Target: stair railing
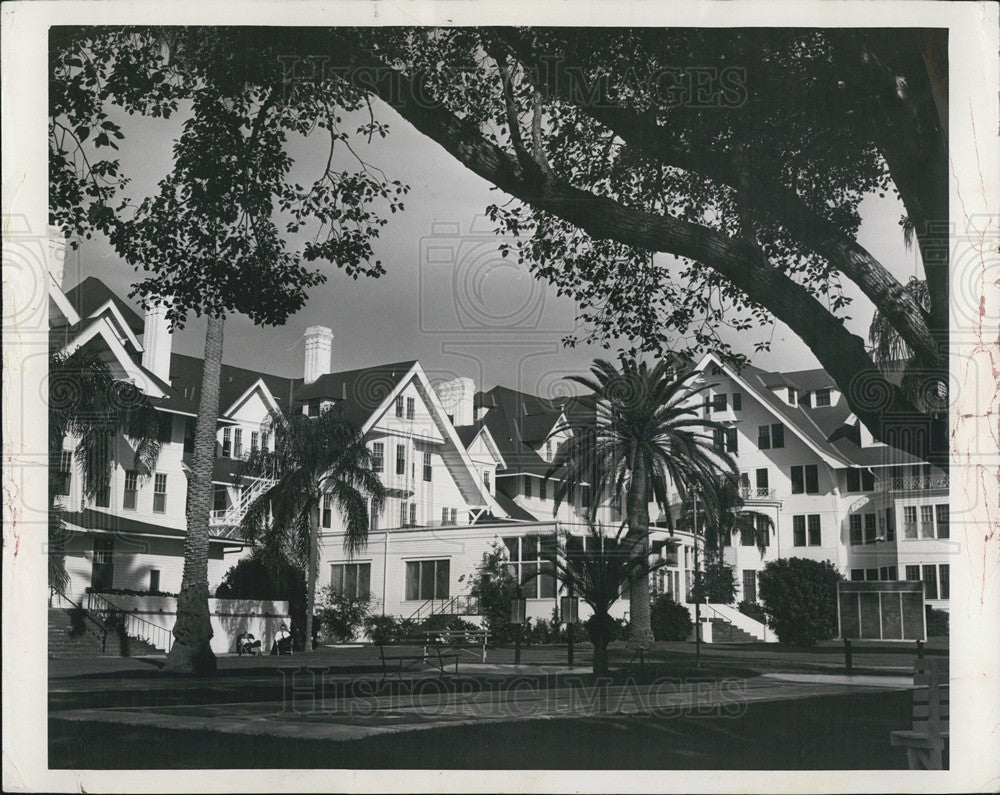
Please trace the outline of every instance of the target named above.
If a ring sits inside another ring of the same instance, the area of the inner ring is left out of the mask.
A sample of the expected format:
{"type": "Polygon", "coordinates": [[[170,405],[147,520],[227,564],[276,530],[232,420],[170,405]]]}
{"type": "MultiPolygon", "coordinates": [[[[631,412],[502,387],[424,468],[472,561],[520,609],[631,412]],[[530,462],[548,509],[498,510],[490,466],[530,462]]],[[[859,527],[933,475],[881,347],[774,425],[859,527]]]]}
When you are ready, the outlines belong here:
{"type": "Polygon", "coordinates": [[[160,650],[169,652],[173,641],[172,630],[153,623],[123,609],[100,594],[91,592],[88,596],[87,609],[92,611],[101,616],[106,623],[119,618],[122,622],[123,631],[128,637],[142,641],[160,650]]]}
{"type": "Polygon", "coordinates": [[[420,621],[435,615],[461,615],[468,616],[479,615],[480,603],[478,597],[471,594],[461,594],[450,598],[442,599],[430,599],[421,604],[408,618],[412,621],[420,621]]]}
{"type": "Polygon", "coordinates": [[[108,631],[106,626],[102,623],[98,621],[81,605],[75,602],[58,589],[54,587],[50,586],[49,604],[51,607],[54,596],[58,596],[61,602],[69,603],[76,612],[83,617],[83,625],[86,630],[101,642],[101,649],[103,653],[106,648],[106,642],[108,631]]]}

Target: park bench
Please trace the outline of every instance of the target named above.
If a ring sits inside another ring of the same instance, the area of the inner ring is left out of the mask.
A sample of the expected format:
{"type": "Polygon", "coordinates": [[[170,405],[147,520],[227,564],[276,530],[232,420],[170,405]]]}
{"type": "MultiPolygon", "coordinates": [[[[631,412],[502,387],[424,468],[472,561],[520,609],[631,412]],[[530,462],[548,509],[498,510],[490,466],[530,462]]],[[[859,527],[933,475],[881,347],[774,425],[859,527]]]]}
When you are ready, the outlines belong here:
{"type": "Polygon", "coordinates": [[[420,664],[430,664],[437,668],[443,676],[446,672],[446,666],[454,662],[456,675],[461,651],[468,651],[463,646],[473,646],[481,650],[481,658],[485,663],[488,634],[485,630],[443,630],[412,634],[396,638],[383,638],[378,643],[379,657],[383,673],[382,682],[392,674],[402,677],[402,673],[420,664]]]}
{"type": "Polygon", "coordinates": [[[914,671],[913,710],[913,726],[911,730],[891,732],[890,739],[892,747],[906,747],[910,769],[942,769],[942,757],[945,743],[949,736],[949,697],[948,668],[945,660],[929,658],[917,658],[914,671]]]}

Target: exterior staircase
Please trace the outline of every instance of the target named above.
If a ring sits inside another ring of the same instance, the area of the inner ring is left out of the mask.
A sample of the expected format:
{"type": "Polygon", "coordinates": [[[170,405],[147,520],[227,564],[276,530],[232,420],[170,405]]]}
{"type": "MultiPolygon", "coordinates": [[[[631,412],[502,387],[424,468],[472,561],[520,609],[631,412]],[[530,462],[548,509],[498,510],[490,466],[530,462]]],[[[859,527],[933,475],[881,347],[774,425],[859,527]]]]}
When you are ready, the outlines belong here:
{"type": "MultiPolygon", "coordinates": [[[[48,608],[48,657],[57,659],[105,657],[123,657],[118,636],[88,613],[83,622],[83,626],[74,628],[74,624],[70,610],[62,608],[48,608]]],[[[139,656],[163,653],[158,649],[136,638],[129,638],[129,656],[139,656]]]]}
{"type": "Polygon", "coordinates": [[[445,599],[432,599],[425,602],[408,618],[417,623],[436,615],[465,617],[482,615],[479,599],[469,594],[464,594],[445,599]]]}
{"type": "Polygon", "coordinates": [[[709,619],[712,626],[712,643],[755,643],[760,641],[743,630],[735,626],[731,623],[723,618],[714,616],[709,619]]]}

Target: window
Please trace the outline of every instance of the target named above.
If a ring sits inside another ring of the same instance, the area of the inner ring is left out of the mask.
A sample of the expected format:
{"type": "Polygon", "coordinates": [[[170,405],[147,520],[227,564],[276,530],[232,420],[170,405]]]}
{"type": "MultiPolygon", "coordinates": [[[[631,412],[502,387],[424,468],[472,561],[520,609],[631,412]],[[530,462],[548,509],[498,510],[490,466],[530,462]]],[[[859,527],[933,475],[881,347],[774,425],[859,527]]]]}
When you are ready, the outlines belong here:
{"type": "Polygon", "coordinates": [[[757,538],[762,539],[765,547],[769,545],[770,532],[769,519],[762,514],[757,514],[755,517],[755,525],[757,538]]]}
{"type": "Polygon", "coordinates": [[[520,585],[522,596],[528,598],[554,599],[556,595],[556,584],[553,565],[551,560],[556,548],[556,536],[529,535],[521,537],[511,537],[502,539],[508,550],[509,570],[520,585]]]}
{"type": "Polygon", "coordinates": [[[233,433],[233,458],[242,458],[243,451],[242,438],[242,429],[236,428],[233,433]]]}
{"type": "Polygon", "coordinates": [[[255,432],[251,432],[251,454],[258,452],[259,448],[259,442],[260,436],[259,432],[253,431],[255,432]]]}
{"type": "Polygon", "coordinates": [[[930,599],[938,599],[937,567],[933,565],[924,565],[922,571],[922,579],[924,583],[925,594],[925,598],[930,599]]]}
{"type": "Polygon", "coordinates": [[[372,467],[375,472],[380,473],[384,471],[384,443],[377,442],[372,445],[372,467]]]}
{"type": "Polygon", "coordinates": [[[862,526],[862,516],[859,514],[852,514],[849,518],[849,529],[850,545],[859,545],[863,543],[862,526]]]}
{"type": "Polygon", "coordinates": [[[758,448],[762,450],[769,449],[771,448],[770,426],[766,425],[763,425],[758,427],[758,448]]]}
{"type": "Polygon", "coordinates": [[[942,539],[946,539],[950,537],[949,519],[949,506],[946,504],[939,504],[935,506],[936,528],[937,538],[942,539]]]}
{"type": "Polygon", "coordinates": [[[903,507],[904,518],[903,535],[904,539],[913,539],[917,538],[916,510],[916,506],[908,505],[903,507]]]}
{"type": "Polygon", "coordinates": [[[95,506],[97,507],[108,508],[110,504],[110,482],[106,482],[99,487],[95,495],[95,506]]]}
{"type": "Polygon", "coordinates": [[[457,508],[451,508],[450,519],[450,523],[453,525],[457,525],[457,508]]]}
{"type": "Polygon", "coordinates": [[[446,507],[442,507],[442,512],[441,525],[447,525],[451,524],[450,519],[450,509],[446,507]]]}
{"type": "Polygon", "coordinates": [[[400,395],[396,397],[395,404],[395,416],[398,418],[403,418],[404,404],[404,397],[400,395]]]}
{"type": "Polygon", "coordinates": [[[232,442],[231,440],[232,430],[229,426],[223,429],[222,446],[222,457],[230,458],[232,453],[232,442]]]}
{"type": "Polygon", "coordinates": [[[544,478],[540,480],[539,487],[539,499],[543,500],[547,499],[547,482],[544,478]]]}
{"type": "Polygon", "coordinates": [[[869,568],[865,570],[865,580],[872,581],[879,579],[879,572],[878,568],[869,568]]]}
{"type": "Polygon", "coordinates": [[[805,465],[805,489],[807,494],[819,494],[818,477],[818,465],[805,465]]]}
{"type": "Polygon", "coordinates": [[[379,522],[380,514],[373,501],[370,504],[370,514],[369,518],[370,522],[370,532],[376,532],[379,528],[379,522]]]}
{"type": "Polygon", "coordinates": [[[771,446],[775,449],[779,449],[784,447],[784,426],[780,422],[775,424],[771,425],[771,446]]]}
{"type": "Polygon", "coordinates": [[[430,451],[425,451],[423,454],[423,480],[426,482],[432,482],[432,457],[430,451]]]}
{"type": "Polygon", "coordinates": [[[322,500],[321,519],[321,523],[324,528],[331,528],[332,524],[332,496],[329,494],[323,494],[322,500]]]}
{"type": "Polygon", "coordinates": [[[793,545],[798,547],[802,546],[806,546],[806,519],[805,515],[793,515],[793,545]]]}
{"type": "Polygon", "coordinates": [[[446,559],[436,560],[408,561],[406,564],[405,599],[409,601],[437,599],[446,599],[449,595],[450,561],[446,559]]]}
{"type": "Polygon", "coordinates": [[[885,519],[886,541],[895,541],[895,513],[892,507],[885,508],[885,519]]]}
{"type": "Polygon", "coordinates": [[[791,486],[792,494],[800,494],[804,492],[804,481],[803,466],[793,466],[790,471],[791,479],[791,486]]]}
{"type": "Polygon", "coordinates": [[[396,446],[396,475],[401,476],[405,475],[406,471],[406,450],[404,445],[398,444],[396,446]]]}
{"type": "Polygon", "coordinates": [[[532,484],[531,477],[525,474],[524,479],[524,487],[523,489],[525,498],[529,498],[532,497],[532,484]]]}
{"type": "Polygon", "coordinates": [[[482,475],[484,484],[486,491],[491,493],[491,485],[490,470],[483,470],[482,475]]]}
{"type": "Polygon", "coordinates": [[[917,565],[907,565],[905,568],[906,580],[913,581],[917,581],[921,579],[920,574],[920,567],[917,565]]]}
{"type": "Polygon", "coordinates": [[[712,396],[712,410],[718,412],[727,410],[727,395],[724,393],[718,393],[712,396]]]}
{"type": "Polygon", "coordinates": [[[137,505],[138,475],[136,471],[127,470],[125,474],[125,478],[123,504],[123,509],[128,510],[136,510],[137,505]]]}
{"type": "Polygon", "coordinates": [[[415,399],[409,396],[406,400],[406,418],[412,420],[415,416],[415,399]]]}
{"type": "Polygon", "coordinates": [[[743,583],[743,599],[749,602],[756,602],[757,597],[756,578],[756,571],[752,570],[744,570],[742,575],[743,583]]]}
{"type": "Polygon", "coordinates": [[[173,419],[173,415],[163,412],[158,412],[158,419],[157,440],[161,443],[168,443],[172,441],[173,419]]]}
{"type": "Polygon", "coordinates": [[[808,542],[809,546],[820,546],[822,542],[821,537],[821,528],[820,515],[815,514],[808,516],[808,542]]]}
{"type": "Polygon", "coordinates": [[[159,593],[160,579],[160,570],[156,569],[151,569],[149,573],[149,583],[148,588],[149,592],[154,594],[159,593]]]}
{"type": "Polygon", "coordinates": [[[930,505],[922,505],[920,508],[920,536],[923,538],[933,538],[935,533],[934,522],[934,507],[930,505]]]}
{"type": "Polygon", "coordinates": [[[156,473],[154,477],[153,513],[165,513],[166,507],[166,492],[167,474],[156,473]]]}
{"type": "Polygon", "coordinates": [[[400,514],[399,523],[400,527],[406,527],[408,520],[408,507],[406,502],[400,502],[400,514]]]}
{"type": "Polygon", "coordinates": [[[875,543],[877,534],[876,527],[876,515],[873,513],[866,513],[864,516],[864,544],[870,544],[875,543]]]}
{"type": "Polygon", "coordinates": [[[411,527],[417,527],[417,506],[415,502],[409,504],[409,523],[411,527]]]}
{"type": "Polygon", "coordinates": [[[186,418],[184,427],[183,450],[184,454],[193,454],[195,442],[195,421],[191,419],[186,418]]]}
{"type": "Polygon", "coordinates": [[[727,452],[734,453],[738,453],[738,440],[736,428],[729,428],[725,430],[725,448],[727,452]]]}
{"type": "Polygon", "coordinates": [[[726,435],[723,429],[715,428],[717,429],[713,429],[713,447],[720,452],[724,450],[725,444],[725,437],[726,435]]]}
{"type": "Polygon", "coordinates": [[[850,581],[864,581],[864,569],[851,569],[850,574],[850,581]]]}
{"type": "Polygon", "coordinates": [[[733,411],[742,411],[742,394],[737,392],[732,394],[732,405],[733,411]]]}
{"type": "Polygon", "coordinates": [[[371,563],[341,563],[331,565],[331,589],[336,593],[351,599],[363,599],[370,596],[370,585],[371,563]]]}
{"type": "Polygon", "coordinates": [[[226,487],[221,485],[215,485],[213,491],[213,512],[218,513],[223,513],[227,510],[228,504],[228,496],[226,487]]]}
{"type": "Polygon", "coordinates": [[[860,491],[860,470],[853,468],[847,469],[846,490],[848,493],[860,491]]]}
{"type": "Polygon", "coordinates": [[[950,581],[949,564],[940,564],[939,569],[939,584],[940,588],[939,593],[939,598],[944,599],[949,599],[950,587],[950,581]]]}
{"type": "Polygon", "coordinates": [[[269,431],[261,431],[261,449],[264,451],[268,451],[270,446],[269,431]]]}
{"type": "Polygon", "coordinates": [[[748,531],[740,532],[741,541],[741,545],[745,547],[750,547],[755,546],[755,534],[748,531]]]}
{"type": "Polygon", "coordinates": [[[806,465],[804,466],[795,466],[791,467],[791,472],[792,494],[799,494],[804,493],[811,494],[819,494],[818,479],[818,465],[806,465]]]}
{"type": "Polygon", "coordinates": [[[825,406],[829,406],[831,402],[831,392],[829,388],[815,390],[815,405],[818,407],[825,406]]]}
{"type": "Polygon", "coordinates": [[[790,405],[796,405],[796,393],[794,387],[787,387],[787,400],[790,405]]]}
{"type": "Polygon", "coordinates": [[[72,465],[72,451],[66,451],[64,450],[59,453],[57,461],[57,473],[54,486],[55,490],[55,494],[62,496],[68,496],[70,492],[72,465]]]}
{"type": "Polygon", "coordinates": [[[552,456],[552,440],[546,440],[545,445],[545,456],[546,460],[551,460],[552,456]]]}
{"type": "Polygon", "coordinates": [[[814,514],[812,515],[793,515],[793,546],[821,546],[821,524],[820,515],[814,514]]]}
{"type": "Polygon", "coordinates": [[[759,493],[767,492],[769,488],[768,485],[768,470],[765,468],[756,469],[756,486],[759,493]]]}

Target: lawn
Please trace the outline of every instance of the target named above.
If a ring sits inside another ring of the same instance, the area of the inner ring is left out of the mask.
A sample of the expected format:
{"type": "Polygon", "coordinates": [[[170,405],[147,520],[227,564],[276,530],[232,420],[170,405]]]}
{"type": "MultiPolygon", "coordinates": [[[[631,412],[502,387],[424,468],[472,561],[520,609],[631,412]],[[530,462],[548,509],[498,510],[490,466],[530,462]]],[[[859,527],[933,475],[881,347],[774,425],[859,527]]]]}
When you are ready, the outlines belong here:
{"type": "Polygon", "coordinates": [[[905,753],[889,746],[889,732],[910,727],[911,694],[902,691],[751,703],[741,717],[700,716],[689,712],[681,716],[647,718],[618,716],[550,719],[456,726],[396,733],[340,742],[282,738],[68,721],[52,718],[49,722],[49,765],[53,768],[117,769],[276,768],[372,768],[475,769],[488,768],[631,769],[905,769],[905,753]]]}

